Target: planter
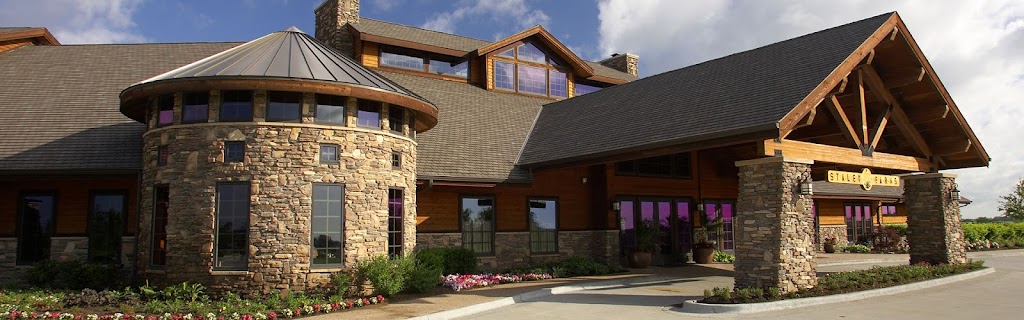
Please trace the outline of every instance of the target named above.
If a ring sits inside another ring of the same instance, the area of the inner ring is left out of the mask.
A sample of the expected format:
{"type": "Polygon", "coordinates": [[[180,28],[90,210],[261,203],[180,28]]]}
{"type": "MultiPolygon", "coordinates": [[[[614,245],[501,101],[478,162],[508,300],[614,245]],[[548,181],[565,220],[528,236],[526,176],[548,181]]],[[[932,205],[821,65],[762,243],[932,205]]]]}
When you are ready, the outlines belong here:
{"type": "Polygon", "coordinates": [[[636,268],[641,269],[646,268],[651,264],[652,256],[650,252],[632,252],[628,258],[629,266],[632,268],[636,268]]]}
{"type": "Polygon", "coordinates": [[[824,249],[825,253],[835,253],[836,251],[836,245],[834,244],[830,244],[826,243],[825,245],[824,243],[824,249]]]}
{"type": "Polygon", "coordinates": [[[694,249],[694,261],[699,264],[707,264],[711,263],[714,254],[715,248],[710,248],[698,247],[694,249]]]}

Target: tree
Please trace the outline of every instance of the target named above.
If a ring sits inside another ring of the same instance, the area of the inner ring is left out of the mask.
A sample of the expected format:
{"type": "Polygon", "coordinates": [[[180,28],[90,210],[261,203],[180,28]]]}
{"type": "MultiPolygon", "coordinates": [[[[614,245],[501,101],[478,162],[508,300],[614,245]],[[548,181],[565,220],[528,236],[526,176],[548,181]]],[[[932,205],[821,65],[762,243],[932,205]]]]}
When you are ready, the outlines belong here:
{"type": "Polygon", "coordinates": [[[1006,195],[1001,197],[999,209],[1004,212],[1005,216],[1012,218],[1015,220],[1024,220],[1024,179],[1021,179],[1016,186],[1013,191],[1006,195]]]}

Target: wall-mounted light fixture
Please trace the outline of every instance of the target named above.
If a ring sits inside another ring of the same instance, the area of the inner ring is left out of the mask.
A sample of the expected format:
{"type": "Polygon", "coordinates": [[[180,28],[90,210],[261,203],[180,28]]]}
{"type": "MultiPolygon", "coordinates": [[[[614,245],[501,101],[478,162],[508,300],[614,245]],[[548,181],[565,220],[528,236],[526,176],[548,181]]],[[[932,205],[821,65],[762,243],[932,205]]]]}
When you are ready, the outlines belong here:
{"type": "Polygon", "coordinates": [[[583,184],[587,184],[588,180],[588,178],[587,177],[583,177],[581,180],[583,184]]]}
{"type": "Polygon", "coordinates": [[[613,210],[616,211],[620,211],[621,209],[621,205],[619,201],[613,201],[611,205],[613,210]]]}
{"type": "Polygon", "coordinates": [[[955,183],[953,183],[952,188],[950,191],[950,199],[955,202],[959,202],[960,200],[960,190],[958,189],[958,185],[955,183]]]}
{"type": "Polygon", "coordinates": [[[800,183],[800,194],[805,196],[809,196],[813,195],[813,183],[811,179],[807,178],[800,183]]]}

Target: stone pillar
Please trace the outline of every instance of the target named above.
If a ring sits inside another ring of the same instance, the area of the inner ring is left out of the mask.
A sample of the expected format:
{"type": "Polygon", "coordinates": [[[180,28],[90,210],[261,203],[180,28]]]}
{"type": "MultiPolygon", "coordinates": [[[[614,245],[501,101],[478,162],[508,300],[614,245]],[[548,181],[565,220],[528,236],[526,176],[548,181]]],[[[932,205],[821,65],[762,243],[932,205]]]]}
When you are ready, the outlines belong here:
{"type": "Polygon", "coordinates": [[[800,182],[810,178],[810,165],[813,161],[775,157],[735,162],[739,169],[739,190],[734,221],[735,243],[735,287],[777,288],[784,293],[817,286],[814,238],[814,221],[811,213],[812,201],[810,196],[800,194],[800,182]]]}
{"type": "Polygon", "coordinates": [[[967,262],[966,253],[965,237],[961,225],[959,203],[951,198],[950,192],[954,187],[956,175],[941,173],[931,173],[902,177],[905,184],[904,196],[906,203],[908,224],[907,239],[909,244],[910,264],[916,264],[922,262],[933,264],[961,264],[967,262]]]}
{"type": "Polygon", "coordinates": [[[627,53],[621,53],[623,54],[616,53],[610,57],[599,62],[600,64],[617,70],[623,72],[628,73],[634,76],[638,76],[638,55],[627,53]]]}
{"type": "Polygon", "coordinates": [[[350,57],[354,57],[354,42],[346,24],[358,22],[360,17],[359,8],[359,0],[326,0],[314,10],[315,18],[315,38],[320,41],[330,46],[335,48],[350,57]]]}

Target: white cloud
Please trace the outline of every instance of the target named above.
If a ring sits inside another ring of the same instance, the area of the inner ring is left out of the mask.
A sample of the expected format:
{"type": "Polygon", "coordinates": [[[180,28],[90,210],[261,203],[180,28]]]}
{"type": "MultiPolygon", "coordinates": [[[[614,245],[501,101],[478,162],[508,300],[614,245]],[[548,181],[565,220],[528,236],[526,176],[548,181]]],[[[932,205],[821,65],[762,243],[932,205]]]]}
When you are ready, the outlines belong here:
{"type": "Polygon", "coordinates": [[[132,17],[142,0],[38,0],[34,1],[0,0],[0,7],[4,8],[0,13],[0,20],[5,25],[47,27],[61,43],[67,44],[82,43],[111,43],[142,42],[146,39],[139,33],[132,17]]]}
{"type": "Polygon", "coordinates": [[[974,200],[974,204],[963,208],[963,214],[969,217],[998,215],[998,197],[1007,193],[1024,174],[1024,148],[1019,147],[1024,138],[1020,125],[1024,112],[1018,105],[1024,98],[1024,16],[1024,2],[1008,0],[978,1],[961,1],[957,0],[884,2],[880,1],[809,1],[787,0],[765,1],[715,1],[599,0],[600,47],[605,55],[616,52],[639,53],[642,76],[655,74],[891,11],[898,11],[964,115],[993,159],[990,168],[956,170],[961,174],[958,182],[964,195],[974,200]]]}
{"type": "Polygon", "coordinates": [[[457,4],[458,8],[453,11],[440,13],[434,16],[422,25],[423,28],[442,32],[453,33],[459,23],[465,20],[486,17],[493,21],[504,22],[511,18],[517,28],[525,28],[549,23],[550,19],[542,10],[530,8],[524,0],[464,0],[457,4]]]}
{"type": "Polygon", "coordinates": [[[372,3],[374,7],[382,11],[389,11],[393,8],[397,6],[402,1],[398,0],[373,0],[372,3]]]}

